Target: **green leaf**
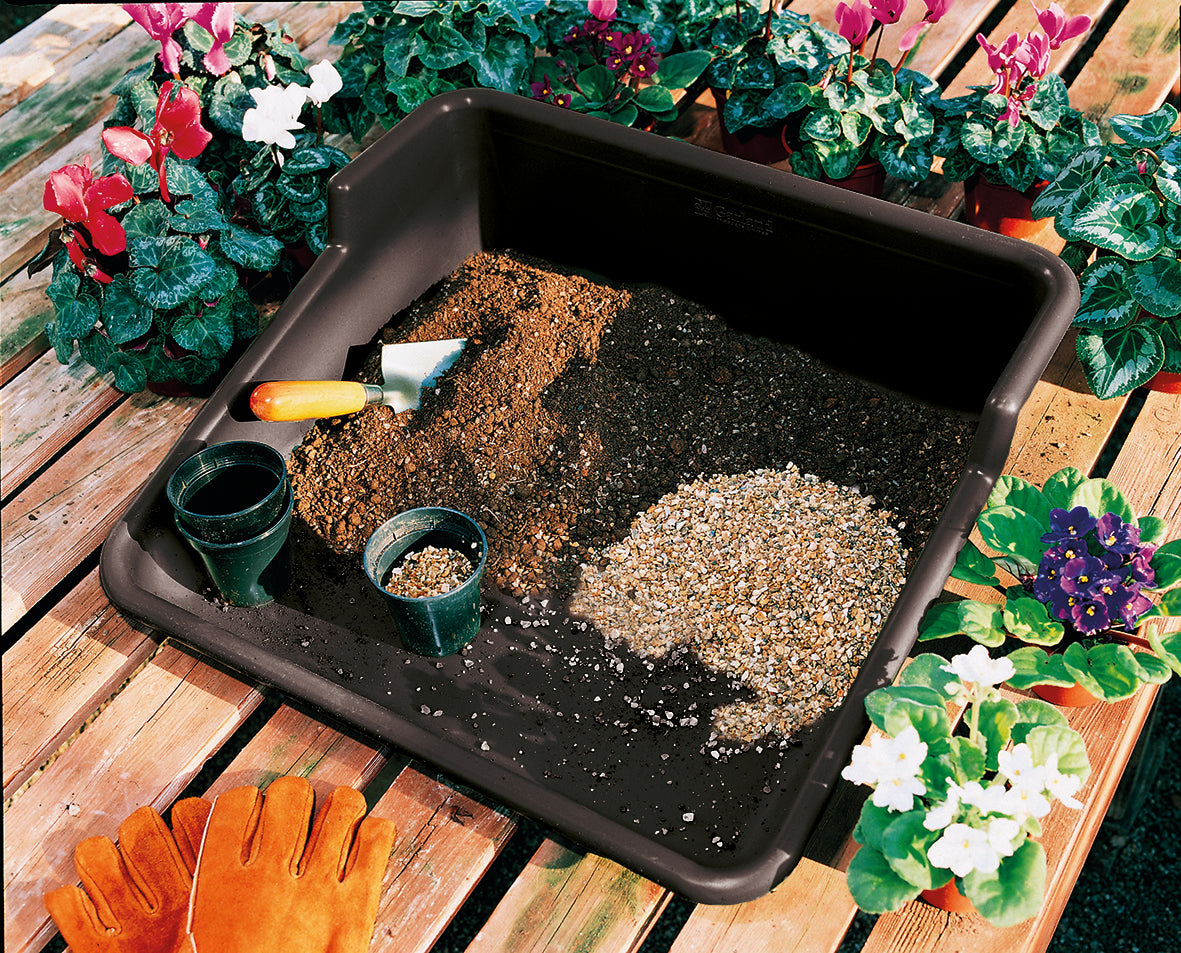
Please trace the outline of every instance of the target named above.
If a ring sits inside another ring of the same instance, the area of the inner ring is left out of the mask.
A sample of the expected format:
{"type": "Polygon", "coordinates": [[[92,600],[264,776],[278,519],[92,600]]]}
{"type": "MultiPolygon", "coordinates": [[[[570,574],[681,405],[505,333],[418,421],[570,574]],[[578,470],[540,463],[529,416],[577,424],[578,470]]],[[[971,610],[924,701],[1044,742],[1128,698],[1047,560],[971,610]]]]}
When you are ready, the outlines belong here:
{"type": "Polygon", "coordinates": [[[1090,206],[1076,216],[1071,229],[1071,238],[1088,241],[1101,248],[1107,249],[1135,261],[1145,260],[1157,254],[1165,247],[1164,230],[1156,221],[1160,211],[1160,203],[1148,188],[1136,184],[1120,184],[1100,192],[1090,206]]]}
{"type": "Polygon", "coordinates": [[[1136,652],[1135,658],[1140,668],[1140,680],[1147,684],[1162,684],[1171,678],[1172,671],[1167,661],[1147,652],[1136,652]]]}
{"type": "Polygon", "coordinates": [[[1084,740],[1078,732],[1066,725],[1039,725],[1028,732],[1025,742],[1029,747],[1035,764],[1046,764],[1052,755],[1057,755],[1057,770],[1061,773],[1077,776],[1083,784],[1088,778],[1091,770],[1084,740]]]}
{"type": "Polygon", "coordinates": [[[219,234],[218,241],[222,250],[230,260],[250,270],[259,271],[267,271],[278,266],[283,246],[282,242],[272,236],[259,234],[235,225],[231,225],[219,234]]]}
{"type": "Polygon", "coordinates": [[[1043,494],[1052,508],[1069,509],[1070,501],[1075,491],[1087,478],[1086,473],[1075,467],[1067,467],[1059,470],[1046,479],[1042,489],[1043,494]]]}
{"type": "Polygon", "coordinates": [[[1119,488],[1110,481],[1100,478],[1086,480],[1077,487],[1071,497],[1070,509],[1080,506],[1085,506],[1092,516],[1098,518],[1108,513],[1114,513],[1124,522],[1135,523],[1136,517],[1132,506],[1119,488]]]}
{"type": "Polygon", "coordinates": [[[855,113],[846,113],[841,116],[841,130],[844,136],[848,141],[857,145],[863,145],[874,130],[873,125],[869,118],[863,114],[855,113]]]}
{"type": "Polygon", "coordinates": [[[64,259],[65,265],[59,269],[55,262],[53,277],[46,289],[46,294],[56,309],[62,308],[78,297],[80,291],[81,281],[80,275],[76,272],[63,250],[60,260],[64,259]]]}
{"type": "Polygon", "coordinates": [[[1162,661],[1175,673],[1181,676],[1181,632],[1159,633],[1155,625],[1151,625],[1146,628],[1148,639],[1154,653],[1162,661]]]}
{"type": "Polygon", "coordinates": [[[162,238],[142,238],[131,241],[128,248],[133,268],[130,277],[132,290],[144,302],[160,310],[173,308],[192,297],[212,275],[216,266],[214,260],[191,239],[184,236],[170,236],[162,238]]]}
{"type": "Polygon", "coordinates": [[[640,88],[636,95],[635,103],[638,107],[654,114],[658,114],[670,110],[675,110],[676,105],[670,90],[661,86],[653,85],[640,88]]]}
{"type": "Polygon", "coordinates": [[[1136,320],[1140,309],[1127,284],[1131,268],[1131,264],[1122,258],[1108,257],[1097,260],[1086,269],[1080,277],[1081,304],[1073,320],[1073,326],[1096,330],[1120,328],[1136,320]]]}
{"type": "Polygon", "coordinates": [[[856,841],[873,849],[880,851],[884,832],[897,814],[889,809],[875,805],[870,797],[863,801],[858,821],[853,832],[853,836],[856,841]]]}
{"type": "Polygon", "coordinates": [[[1168,524],[1163,518],[1152,516],[1141,516],[1137,522],[1141,533],[1141,542],[1160,546],[1168,530],[1168,524]]]}
{"type": "Polygon", "coordinates": [[[985,744],[986,766],[988,770],[994,770],[997,766],[997,755],[1010,742],[1012,726],[1020,719],[1015,703],[1003,698],[981,700],[978,707],[978,726],[985,744]]]}
{"type": "Polygon", "coordinates": [[[953,768],[955,783],[963,785],[971,781],[981,781],[986,770],[987,760],[985,751],[966,737],[959,735],[953,737],[949,755],[949,761],[953,768]]]}
{"type": "Polygon", "coordinates": [[[1061,623],[1051,618],[1046,605],[1018,586],[1007,590],[1005,607],[1003,611],[1004,626],[1013,636],[1026,643],[1047,646],[1059,643],[1065,631],[1061,623]]]}
{"type": "Polygon", "coordinates": [[[1015,671],[1008,681],[1011,686],[1017,689],[1027,690],[1037,685],[1071,686],[1076,680],[1075,676],[1069,672],[1061,655],[1050,655],[1042,649],[1035,646],[1024,646],[1008,654],[1007,658],[1013,663],[1015,671]]]}
{"type": "Polygon", "coordinates": [[[596,64],[581,71],[578,76],[578,83],[590,103],[602,103],[609,98],[616,85],[615,77],[607,67],[600,64],[596,64]]]}
{"type": "Polygon", "coordinates": [[[965,121],[961,133],[961,143],[968,153],[978,161],[986,165],[993,165],[1001,163],[1012,155],[1022,143],[1025,135],[1024,124],[1014,128],[1005,120],[993,120],[987,117],[973,116],[965,121]]]}
{"type": "Polygon", "coordinates": [[[945,707],[946,699],[933,689],[923,686],[890,686],[873,691],[866,697],[865,708],[870,721],[893,738],[910,726],[914,726],[921,739],[929,744],[951,733],[945,707]]]}
{"type": "Polygon", "coordinates": [[[1153,555],[1150,564],[1155,576],[1153,588],[1161,590],[1168,589],[1181,583],[1181,539],[1174,539],[1159,546],[1153,555]]]}
{"type": "Polygon", "coordinates": [[[1100,644],[1083,651],[1081,645],[1075,644],[1070,646],[1064,656],[1067,667],[1076,676],[1076,680],[1093,694],[1108,702],[1117,701],[1131,696],[1141,685],[1140,668],[1128,646],[1112,644],[1100,644]]]}
{"type": "Polygon", "coordinates": [[[204,307],[177,318],[170,327],[170,334],[182,347],[195,352],[206,358],[218,358],[225,355],[234,342],[234,333],[230,314],[229,301],[223,307],[204,307]]]}
{"type": "Polygon", "coordinates": [[[1165,356],[1164,346],[1158,333],[1142,322],[1125,327],[1103,332],[1080,331],[1076,341],[1076,352],[1083,367],[1087,382],[1094,394],[1102,399],[1108,399],[1125,394],[1146,383],[1162,368],[1165,356]]]}
{"type": "Polygon", "coordinates": [[[1065,715],[1055,706],[1041,699],[1035,698],[1027,698],[1017,701],[1018,720],[1012,729],[1012,740],[1015,745],[1025,742],[1030,731],[1039,726],[1054,726],[1069,727],[1069,723],[1065,715]]]}
{"type": "Polygon", "coordinates": [[[951,574],[953,578],[978,585],[991,586],[998,584],[998,579],[995,573],[993,561],[978,548],[973,541],[968,539],[960,550],[951,574]]]}
{"type": "Polygon", "coordinates": [[[669,89],[685,89],[694,83],[710,63],[712,59],[711,53],[705,50],[691,50],[664,56],[660,61],[656,76],[657,82],[669,89]]]}
{"type": "Polygon", "coordinates": [[[952,603],[939,603],[928,609],[921,622],[919,640],[924,641],[959,634],[966,634],[975,641],[990,647],[996,647],[1003,644],[1005,637],[1001,607],[975,600],[960,600],[952,603]]]}
{"type": "Polygon", "coordinates": [[[1181,313],[1181,260],[1160,255],[1149,260],[1133,263],[1128,278],[1128,289],[1140,305],[1151,314],[1160,317],[1171,317],[1181,313]]]}
{"type": "Polygon", "coordinates": [[[978,519],[977,524],[985,544],[1003,555],[1016,559],[1026,573],[1035,573],[1047,547],[1040,539],[1045,531],[1045,524],[1027,512],[1010,505],[987,508],[978,519]]]}
{"type": "Polygon", "coordinates": [[[946,694],[946,686],[959,681],[953,673],[944,670],[948,663],[947,659],[939,655],[931,653],[924,653],[912,659],[899,676],[897,683],[900,686],[919,686],[931,689],[942,699],[950,697],[946,694]]]}
{"type": "Polygon", "coordinates": [[[881,850],[892,870],[906,883],[917,886],[920,890],[938,887],[946,880],[946,871],[934,868],[927,857],[927,851],[942,835],[942,830],[931,831],[924,828],[925,810],[912,810],[897,816],[884,831],[881,850]]]}
{"type": "Polygon", "coordinates": [[[151,329],[155,316],[155,310],[150,306],[142,302],[133,294],[127,275],[116,275],[105,291],[102,312],[103,325],[110,340],[116,345],[124,344],[143,336],[151,329]]]}
{"type": "Polygon", "coordinates": [[[1160,146],[1169,135],[1170,130],[1178,115],[1176,109],[1169,104],[1165,104],[1159,109],[1146,115],[1135,115],[1123,114],[1111,117],[1109,121],[1112,129],[1126,143],[1134,147],[1155,149],[1160,146]]]}
{"type": "Polygon", "coordinates": [[[850,893],[858,907],[868,913],[884,913],[896,910],[919,895],[921,888],[910,883],[896,873],[881,852],[862,845],[850,861],[847,870],[847,882],[850,893]]]}
{"type": "Polygon", "coordinates": [[[979,912],[995,926],[1009,927],[1035,916],[1041,908],[1045,891],[1046,861],[1045,854],[1040,844],[1032,840],[1026,840],[1011,856],[1002,858],[998,870],[987,874],[972,870],[963,880],[963,891],[979,912]]]}
{"type": "Polygon", "coordinates": [[[993,508],[1007,505],[1027,513],[1048,527],[1051,505],[1042,492],[1036,485],[1016,476],[1005,474],[999,477],[989,496],[986,507],[993,508]]]}

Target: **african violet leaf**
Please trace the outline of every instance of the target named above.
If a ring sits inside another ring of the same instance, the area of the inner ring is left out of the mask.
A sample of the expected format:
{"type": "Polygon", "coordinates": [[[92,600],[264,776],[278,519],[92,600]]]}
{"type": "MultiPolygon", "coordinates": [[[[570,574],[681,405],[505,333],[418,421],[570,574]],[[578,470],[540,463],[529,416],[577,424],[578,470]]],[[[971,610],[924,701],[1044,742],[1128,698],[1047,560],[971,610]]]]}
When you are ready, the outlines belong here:
{"type": "Polygon", "coordinates": [[[694,83],[709,64],[712,58],[710,52],[703,50],[692,50],[665,56],[660,60],[656,76],[657,82],[670,89],[685,89],[694,83]]]}
{"type": "Polygon", "coordinates": [[[868,913],[885,913],[899,909],[902,905],[918,896],[920,889],[897,874],[880,851],[862,845],[850,861],[847,870],[847,884],[851,895],[858,907],[868,913]]]}
{"type": "Polygon", "coordinates": [[[1178,115],[1177,110],[1168,104],[1164,104],[1160,109],[1146,115],[1135,115],[1123,114],[1111,117],[1110,124],[1113,131],[1127,144],[1134,147],[1155,149],[1168,137],[1170,130],[1178,115]]]}
{"type": "Polygon", "coordinates": [[[984,542],[1003,556],[1016,560],[1025,573],[1035,573],[1045,551],[1045,544],[1040,540],[1046,529],[1043,522],[1029,513],[1010,505],[987,508],[978,519],[977,524],[984,542]]]}
{"type": "Polygon", "coordinates": [[[1014,665],[1015,672],[1007,681],[1015,689],[1029,689],[1037,685],[1071,686],[1077,679],[1067,668],[1061,654],[1050,655],[1039,647],[1027,645],[1013,651],[1006,656],[1014,665]]]}
{"type": "Polygon", "coordinates": [[[1175,673],[1181,677],[1181,632],[1171,632],[1163,633],[1157,632],[1155,626],[1148,626],[1147,630],[1149,642],[1156,656],[1166,664],[1175,673]]]}
{"type": "MultiPolygon", "coordinates": [[[[912,716],[920,721],[927,721],[938,712],[942,712],[946,720],[945,697],[930,687],[922,685],[893,685],[871,692],[865,699],[866,712],[872,723],[893,737],[913,723],[918,730],[918,725],[909,720],[912,716]],[[924,713],[923,709],[930,709],[930,714],[924,713]]],[[[924,741],[928,740],[920,729],[920,735],[924,741]]]]}
{"type": "Polygon", "coordinates": [[[1135,523],[1136,518],[1134,510],[1120,489],[1110,481],[1102,478],[1087,479],[1078,486],[1072,494],[1069,509],[1084,505],[1091,514],[1097,518],[1107,513],[1113,513],[1125,522],[1135,523]]]}
{"type": "Polygon", "coordinates": [[[985,745],[986,769],[994,771],[997,767],[997,755],[1010,741],[1012,728],[1019,718],[1018,710],[1013,702],[999,698],[982,700],[978,706],[978,727],[985,745]]]}
{"type": "Polygon", "coordinates": [[[1056,706],[1037,698],[1023,698],[1016,703],[1019,718],[1013,727],[1011,736],[1014,744],[1019,744],[1025,741],[1030,731],[1039,725],[1069,727],[1069,723],[1065,715],[1056,706]]]}
{"type": "Polygon", "coordinates": [[[1039,488],[1035,484],[1014,475],[1004,474],[997,478],[986,504],[986,509],[1009,506],[1025,512],[1048,528],[1050,511],[1053,507],[1039,488]]]}
{"type": "Polygon", "coordinates": [[[871,799],[867,798],[862,804],[858,820],[853,832],[853,836],[857,843],[866,845],[875,850],[880,850],[882,838],[885,830],[897,815],[888,808],[875,805],[871,799]]]}
{"type": "Polygon", "coordinates": [[[1073,668],[1071,658],[1067,658],[1067,665],[1074,671],[1079,682],[1094,694],[1109,702],[1117,701],[1131,696],[1141,685],[1141,668],[1136,660],[1135,655],[1126,645],[1100,644],[1087,650],[1087,668],[1084,675],[1073,668]]]}
{"type": "Polygon", "coordinates": [[[1080,331],[1076,343],[1076,352],[1083,367],[1087,382],[1093,393],[1101,399],[1108,399],[1127,393],[1146,383],[1161,369],[1164,359],[1164,348],[1159,334],[1142,322],[1103,333],[1080,331]]]}
{"type": "Polygon", "coordinates": [[[944,769],[945,778],[939,778],[942,759],[928,759],[924,761],[922,778],[932,780],[928,785],[929,793],[942,792],[945,797],[948,783],[952,781],[960,785],[983,779],[987,763],[985,752],[968,737],[957,735],[952,738],[947,761],[951,768],[950,773],[944,769]],[[944,782],[936,787],[938,781],[944,782]]]}
{"type": "Polygon", "coordinates": [[[1160,546],[1168,532],[1168,524],[1163,518],[1146,515],[1139,517],[1137,524],[1140,531],[1141,542],[1160,546]]]}
{"type": "Polygon", "coordinates": [[[1142,682],[1149,684],[1162,684],[1171,678],[1172,672],[1168,664],[1161,659],[1147,652],[1135,652],[1134,655],[1139,668],[1139,675],[1142,682]]]}
{"type": "Polygon", "coordinates": [[[960,600],[950,603],[939,603],[928,609],[920,624],[919,642],[959,634],[966,634],[975,641],[990,647],[996,647],[1003,644],[1005,637],[1001,607],[976,600],[960,600]]]}
{"type": "Polygon", "coordinates": [[[1073,326],[1097,330],[1120,328],[1132,323],[1140,312],[1140,306],[1132,295],[1127,283],[1131,273],[1130,263],[1119,257],[1100,258],[1088,267],[1079,278],[1081,298],[1080,306],[1073,320],[1073,326]]]}
{"type": "Polygon", "coordinates": [[[912,810],[897,816],[882,834],[882,851],[891,869],[906,882],[921,889],[932,889],[941,885],[946,879],[946,871],[934,867],[927,858],[927,850],[943,835],[941,830],[930,831],[924,827],[926,812],[922,810],[912,810]]]}
{"type": "Polygon", "coordinates": [[[1053,645],[1059,643],[1064,633],[1063,625],[1049,616],[1045,605],[1020,587],[1010,587],[1006,592],[1006,603],[1003,612],[1004,626],[1012,635],[1026,643],[1040,645],[1053,645]]]}
{"type": "Polygon", "coordinates": [[[1151,259],[1134,263],[1131,267],[1128,277],[1128,289],[1140,305],[1151,314],[1160,317],[1170,317],[1181,314],[1181,261],[1175,258],[1159,255],[1151,259]]]}
{"type": "Polygon", "coordinates": [[[193,296],[212,275],[215,268],[214,260],[191,239],[184,236],[168,236],[161,238],[141,238],[130,241],[128,249],[132,263],[131,286],[137,296],[146,303],[163,310],[175,307],[193,296]]]}
{"type": "Polygon", "coordinates": [[[1035,764],[1045,764],[1049,762],[1052,755],[1057,755],[1057,770],[1061,773],[1076,776],[1084,784],[1090,775],[1090,766],[1084,741],[1080,734],[1066,724],[1044,724],[1031,729],[1026,738],[1026,743],[1030,748],[1035,764]]]}
{"type": "Polygon", "coordinates": [[[956,562],[951,573],[952,578],[979,585],[990,586],[996,585],[998,580],[994,570],[994,562],[978,548],[972,540],[967,540],[957,556],[956,562]]]}
{"type": "Polygon", "coordinates": [[[1042,492],[1052,508],[1069,508],[1069,502],[1076,488],[1087,480],[1086,473],[1075,467],[1066,467],[1056,472],[1046,479],[1042,488],[1042,492]]]}
{"type": "Polygon", "coordinates": [[[635,101],[636,105],[650,113],[658,115],[672,111],[675,116],[676,108],[675,101],[669,89],[658,85],[651,85],[640,89],[636,94],[635,101]]]}
{"type": "Polygon", "coordinates": [[[1181,539],[1176,539],[1159,546],[1151,558],[1150,565],[1154,573],[1154,584],[1152,588],[1159,590],[1169,589],[1181,583],[1181,539]]]}
{"type": "Polygon", "coordinates": [[[903,670],[898,677],[897,684],[904,686],[927,686],[943,698],[947,685],[957,682],[957,677],[945,669],[948,664],[947,659],[934,653],[924,653],[914,658],[903,670]]]}
{"type": "Polygon", "coordinates": [[[1143,186],[1128,184],[1102,190],[1095,197],[1094,202],[1074,219],[1071,238],[1082,239],[1136,261],[1145,260],[1159,253],[1164,246],[1164,230],[1156,221],[1160,208],[1159,202],[1150,190],[1143,186]]]}
{"type": "Polygon", "coordinates": [[[992,873],[970,872],[963,880],[963,891],[979,912],[994,925],[1000,927],[1012,926],[1036,915],[1041,907],[1045,888],[1046,860],[1044,851],[1039,843],[1033,840],[1025,840],[1011,856],[1002,858],[998,870],[992,873]]]}

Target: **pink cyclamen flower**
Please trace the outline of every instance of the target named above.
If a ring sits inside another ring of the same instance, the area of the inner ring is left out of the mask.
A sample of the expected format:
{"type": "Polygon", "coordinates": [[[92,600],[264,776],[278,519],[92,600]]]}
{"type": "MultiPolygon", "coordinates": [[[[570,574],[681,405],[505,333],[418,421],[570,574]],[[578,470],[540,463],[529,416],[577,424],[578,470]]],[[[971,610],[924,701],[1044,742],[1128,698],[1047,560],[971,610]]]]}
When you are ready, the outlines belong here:
{"type": "Polygon", "coordinates": [[[904,11],[908,0],[869,0],[870,9],[874,18],[884,26],[892,24],[898,21],[904,11]]]}
{"type": "Polygon", "coordinates": [[[1066,41],[1087,32],[1092,23],[1092,18],[1086,15],[1067,17],[1062,7],[1057,2],[1052,2],[1045,11],[1040,11],[1034,3],[1034,8],[1041,28],[1047,36],[1051,50],[1057,50],[1066,41]]]}
{"type": "Polygon", "coordinates": [[[899,42],[898,47],[901,52],[906,52],[913,48],[919,37],[929,24],[937,23],[945,15],[952,5],[953,0],[923,0],[928,10],[922,19],[907,29],[899,42]]]}
{"type": "Polygon", "coordinates": [[[179,71],[182,48],[172,35],[188,18],[184,4],[176,3],[123,3],[123,9],[155,40],[161,43],[160,59],[166,71],[175,75],[179,71]]]}
{"type": "Polygon", "coordinates": [[[161,198],[170,202],[165,171],[165,158],[170,152],[182,159],[195,158],[212,139],[211,133],[200,125],[201,104],[196,92],[184,86],[178,86],[175,97],[172,96],[173,84],[169,81],[162,84],[157,105],[155,123],[150,135],[129,127],[110,127],[102,133],[102,141],[110,153],[134,165],[141,165],[147,161],[159,174],[161,198]]]}
{"type": "Polygon", "coordinates": [[[207,71],[214,75],[222,75],[229,71],[231,64],[224,51],[224,44],[230,40],[234,31],[234,16],[232,3],[214,3],[185,4],[191,19],[208,32],[214,39],[213,46],[203,58],[203,63],[207,71]]]}
{"type": "Polygon", "coordinates": [[[846,39],[854,49],[859,49],[864,43],[874,22],[873,14],[870,8],[860,0],[853,0],[852,4],[846,3],[842,0],[836,7],[834,13],[838,26],[838,31],[842,37],[846,39]]]}
{"type": "Polygon", "coordinates": [[[1050,53],[1049,38],[1040,33],[1030,32],[1014,52],[1014,61],[1021,64],[1027,74],[1039,79],[1045,76],[1049,69],[1050,53]]]}
{"type": "Polygon", "coordinates": [[[615,19],[617,8],[617,0],[591,0],[588,4],[589,12],[591,16],[599,20],[608,21],[615,19]]]}

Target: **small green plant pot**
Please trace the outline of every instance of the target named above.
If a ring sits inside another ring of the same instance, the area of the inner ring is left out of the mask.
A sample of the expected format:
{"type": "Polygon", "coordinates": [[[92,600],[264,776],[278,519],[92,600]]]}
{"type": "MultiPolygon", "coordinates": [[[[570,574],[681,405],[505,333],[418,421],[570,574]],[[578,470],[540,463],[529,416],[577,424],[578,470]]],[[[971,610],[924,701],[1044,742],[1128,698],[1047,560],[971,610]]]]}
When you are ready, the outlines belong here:
{"type": "Polygon", "coordinates": [[[290,491],[284,457],[267,444],[250,441],[227,441],[206,447],[188,458],[177,467],[167,483],[166,492],[182,532],[209,543],[233,543],[253,539],[275,524],[289,504],[290,491]]]}
{"type": "Polygon", "coordinates": [[[277,520],[268,528],[252,537],[234,542],[211,541],[195,535],[188,529],[178,513],[174,517],[177,528],[200,557],[211,579],[225,601],[235,606],[254,606],[272,602],[288,588],[292,579],[292,564],[288,538],[293,508],[293,494],[287,486],[284,501],[285,505],[277,520]]]}
{"type": "Polygon", "coordinates": [[[423,656],[444,657],[459,651],[474,638],[480,627],[480,586],[486,564],[487,540],[479,525],[464,513],[443,507],[423,507],[405,511],[386,521],[371,536],[362,555],[365,572],[388,606],[394,618],[401,641],[407,650],[423,656]],[[474,570],[463,583],[443,594],[425,597],[406,597],[389,592],[385,587],[391,568],[406,555],[431,545],[463,552],[472,559],[474,570]]]}

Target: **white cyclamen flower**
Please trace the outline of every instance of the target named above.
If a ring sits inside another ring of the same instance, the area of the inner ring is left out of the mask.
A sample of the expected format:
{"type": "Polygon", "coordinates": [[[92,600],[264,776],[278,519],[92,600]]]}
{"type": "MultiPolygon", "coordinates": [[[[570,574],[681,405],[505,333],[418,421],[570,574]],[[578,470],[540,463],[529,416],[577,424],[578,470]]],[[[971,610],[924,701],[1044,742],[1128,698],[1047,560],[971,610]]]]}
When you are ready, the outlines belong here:
{"type": "Polygon", "coordinates": [[[284,87],[273,85],[249,90],[256,103],[256,107],[247,110],[244,114],[242,136],[245,141],[258,141],[289,149],[295,147],[295,139],[290,131],[303,128],[299,115],[305,102],[306,92],[302,87],[291,85],[284,87]]]}
{"type": "Polygon", "coordinates": [[[343,80],[331,62],[326,59],[308,69],[308,74],[312,81],[311,86],[306,88],[306,94],[309,101],[318,106],[324,103],[343,88],[343,80]]]}
{"type": "Polygon", "coordinates": [[[1000,684],[1012,676],[1015,672],[1014,664],[1007,658],[992,659],[983,645],[976,645],[968,653],[955,656],[947,666],[941,666],[942,670],[957,675],[962,681],[992,686],[1000,684]]]}
{"type": "Polygon", "coordinates": [[[1001,855],[992,844],[988,833],[965,824],[955,823],[945,829],[943,836],[928,848],[928,859],[934,866],[951,870],[958,877],[963,877],[975,869],[985,873],[996,871],[999,866],[1001,855]]]}
{"type": "Polygon", "coordinates": [[[899,811],[909,810],[913,803],[913,797],[925,793],[925,787],[917,777],[927,752],[927,745],[921,740],[914,726],[909,726],[895,738],[878,734],[866,745],[855,745],[850,763],[842,771],[842,777],[855,783],[876,786],[873,798],[875,805],[899,811]]]}

